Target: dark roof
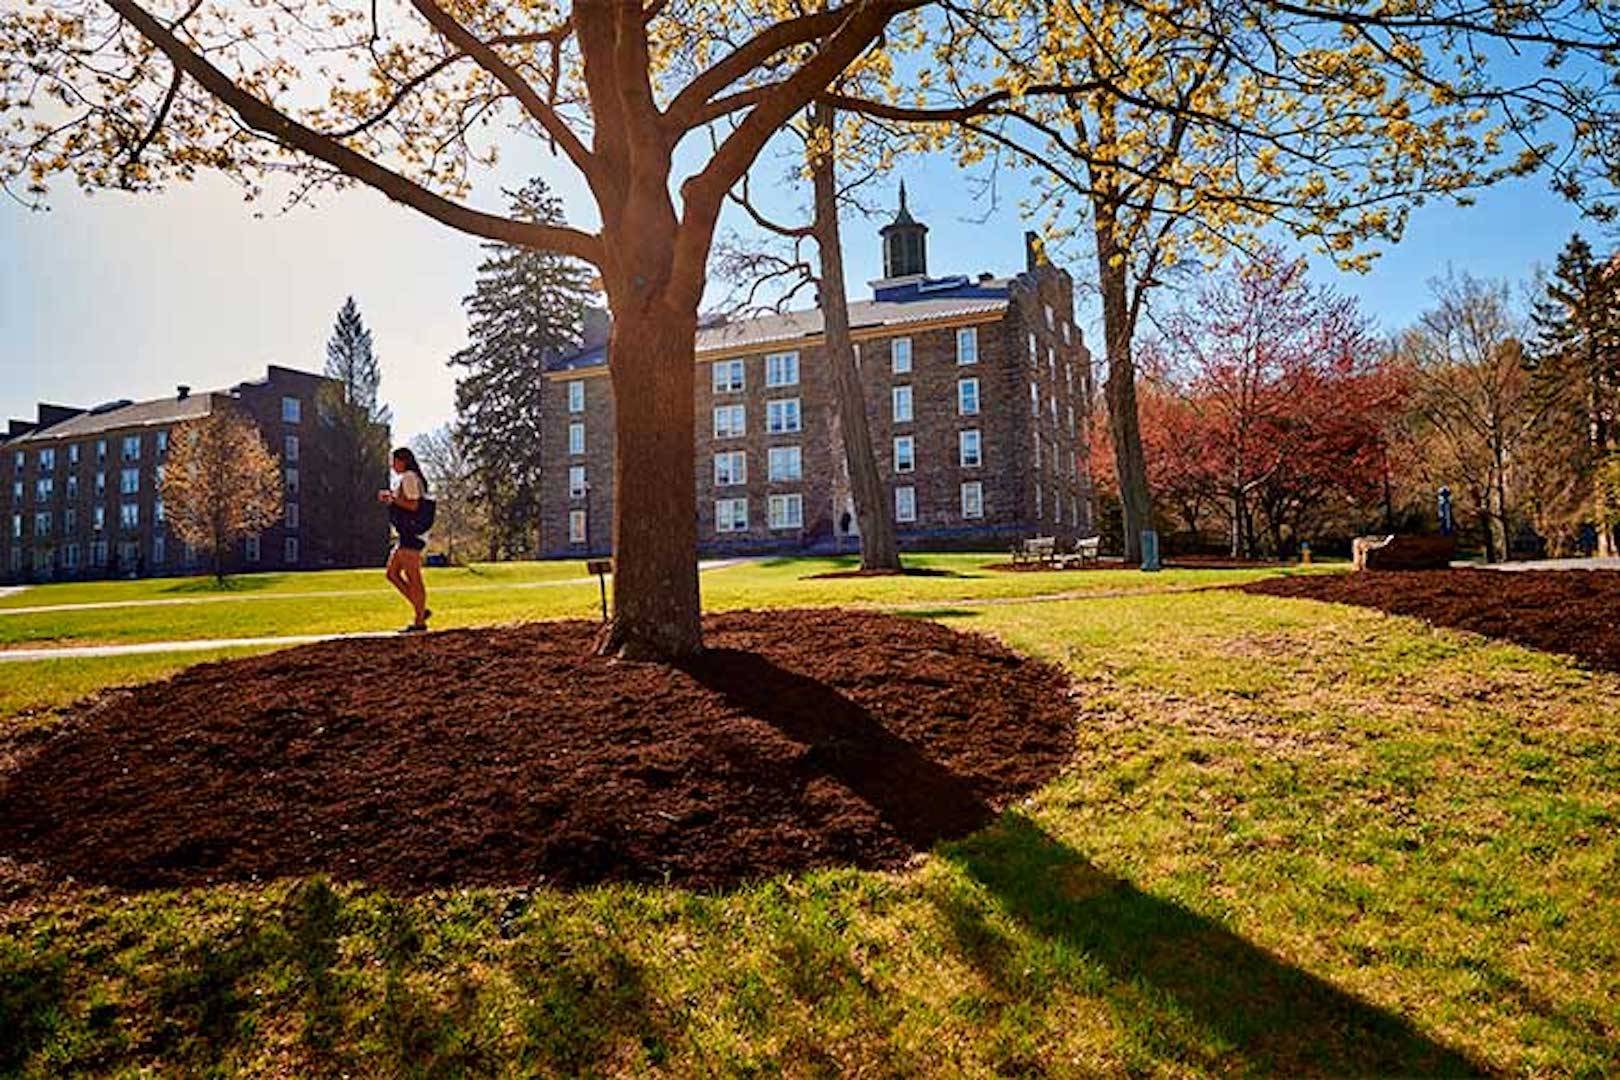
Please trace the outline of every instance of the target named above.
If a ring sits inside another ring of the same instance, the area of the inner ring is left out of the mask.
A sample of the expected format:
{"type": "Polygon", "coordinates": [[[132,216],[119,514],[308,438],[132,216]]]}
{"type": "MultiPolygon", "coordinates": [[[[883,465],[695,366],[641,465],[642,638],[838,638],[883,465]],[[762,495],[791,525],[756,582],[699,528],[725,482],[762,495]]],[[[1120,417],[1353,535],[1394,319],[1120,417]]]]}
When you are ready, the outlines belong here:
{"type": "Polygon", "coordinates": [[[124,404],[108,409],[85,412],[66,420],[27,433],[13,441],[18,444],[84,437],[122,428],[164,425],[208,415],[212,409],[211,395],[207,393],[194,393],[183,399],[174,397],[124,404]]]}
{"type": "MultiPolygon", "coordinates": [[[[995,279],[973,282],[963,277],[908,282],[892,288],[879,288],[878,299],[849,303],[850,329],[857,331],[978,315],[989,315],[1005,310],[1009,303],[1011,279],[995,279]]],[[[696,348],[698,354],[781,346],[790,348],[823,334],[823,313],[817,308],[699,326],[696,348]]],[[[598,346],[547,360],[545,371],[564,372],[596,368],[606,365],[606,346],[598,346]]]]}

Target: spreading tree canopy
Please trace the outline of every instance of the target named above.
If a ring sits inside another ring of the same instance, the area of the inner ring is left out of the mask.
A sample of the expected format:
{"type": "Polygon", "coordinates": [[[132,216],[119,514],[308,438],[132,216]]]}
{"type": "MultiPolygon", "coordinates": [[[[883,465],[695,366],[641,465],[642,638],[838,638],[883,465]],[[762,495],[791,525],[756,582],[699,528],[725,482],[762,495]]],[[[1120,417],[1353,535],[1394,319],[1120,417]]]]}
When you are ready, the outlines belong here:
{"type": "MultiPolygon", "coordinates": [[[[13,125],[0,156],[0,176],[25,199],[42,195],[52,174],[67,174],[88,187],[154,188],[213,169],[256,189],[267,175],[292,174],[300,196],[325,187],[359,183],[473,236],[575,256],[598,267],[614,318],[610,370],[616,402],[615,617],[601,645],[626,656],[675,657],[700,647],[692,401],[697,317],[714,230],[727,195],[786,121],[818,97],[869,115],[888,103],[828,91],[854,63],[895,41],[916,50],[904,84],[926,92],[974,85],[982,62],[988,103],[924,119],[956,124],[1034,99],[1069,103],[1105,91],[1158,116],[1200,119],[1211,112],[1195,94],[1152,92],[1172,84],[1106,59],[1107,36],[1087,26],[1093,8],[1064,0],[835,0],[796,4],[781,0],[560,0],[360,3],[355,0],[40,0],[0,14],[0,94],[13,125]],[[596,226],[523,221],[467,204],[472,174],[508,142],[548,145],[581,175],[595,205],[596,226]],[[1074,50],[1096,50],[1100,73],[1089,76],[1074,50]]],[[[1237,158],[1309,183],[1338,184],[1335,167],[1297,159],[1279,133],[1319,145],[1341,137],[1371,160],[1425,146],[1420,168],[1440,168],[1456,151],[1417,118],[1385,123],[1383,109],[1469,106],[1474,78],[1487,74],[1476,41],[1536,44],[1612,64],[1617,37],[1613,7],[1576,0],[1509,6],[1465,0],[1165,4],[1144,2],[1123,8],[1144,30],[1109,15],[1121,32],[1187,43],[1188,55],[1166,57],[1171,66],[1206,64],[1232,81],[1237,110],[1214,112],[1205,128],[1216,145],[1273,141],[1237,158]],[[1289,111],[1289,87],[1324,80],[1342,87],[1299,115],[1289,111]],[[1371,125],[1358,135],[1321,126],[1343,114],[1371,125]],[[1245,93],[1276,104],[1245,116],[1245,93]]],[[[1576,134],[1583,149],[1620,156],[1605,110],[1620,88],[1553,78],[1520,115],[1559,108],[1581,118],[1576,134]]],[[[1117,137],[1072,128],[1089,159],[1120,185],[1133,183],[1136,153],[1160,136],[1121,121],[1117,137]]],[[[1195,193],[1219,174],[1165,170],[1177,192],[1195,193]]],[[[1258,206],[1261,194],[1240,189],[1231,206],[1258,206]]]]}

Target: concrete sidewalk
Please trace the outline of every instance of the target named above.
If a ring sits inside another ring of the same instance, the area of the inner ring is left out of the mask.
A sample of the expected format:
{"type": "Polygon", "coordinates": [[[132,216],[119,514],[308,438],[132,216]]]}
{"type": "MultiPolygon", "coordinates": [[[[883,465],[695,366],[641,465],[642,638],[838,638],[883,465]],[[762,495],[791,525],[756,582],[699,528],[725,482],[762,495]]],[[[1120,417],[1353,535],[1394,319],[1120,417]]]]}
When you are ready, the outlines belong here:
{"type": "Polygon", "coordinates": [[[394,631],[373,631],[325,635],[301,635],[252,638],[208,639],[145,642],[115,645],[81,646],[23,649],[0,649],[0,663],[30,661],[108,657],[255,647],[279,648],[325,641],[410,636],[394,631]]]}
{"type": "Polygon", "coordinates": [[[1620,570],[1620,557],[1588,557],[1576,558],[1532,560],[1492,564],[1460,561],[1452,564],[1453,568],[1471,568],[1495,570],[1508,572],[1558,570],[1620,570]]]}

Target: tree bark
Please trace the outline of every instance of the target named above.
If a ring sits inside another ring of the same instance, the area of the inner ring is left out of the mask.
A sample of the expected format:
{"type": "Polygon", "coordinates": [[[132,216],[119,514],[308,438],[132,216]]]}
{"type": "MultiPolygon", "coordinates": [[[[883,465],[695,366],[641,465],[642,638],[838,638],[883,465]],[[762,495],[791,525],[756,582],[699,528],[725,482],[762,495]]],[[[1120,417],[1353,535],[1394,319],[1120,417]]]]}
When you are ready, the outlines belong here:
{"type": "MultiPolygon", "coordinates": [[[[831,151],[815,156],[811,162],[814,196],[813,235],[818,245],[820,270],[820,306],[823,314],[825,348],[831,372],[856,517],[860,528],[862,570],[902,570],[896,531],[872,443],[863,390],[856,365],[850,329],[839,226],[835,161],[831,151]]],[[[836,113],[831,106],[818,102],[813,108],[814,131],[813,145],[831,146],[836,113]]]]}
{"type": "Polygon", "coordinates": [[[1114,215],[1102,206],[1094,213],[1096,242],[1108,375],[1105,391],[1122,511],[1125,561],[1132,564],[1142,559],[1141,532],[1151,526],[1151,501],[1135,391],[1136,373],[1132,348],[1133,330],[1129,306],[1127,270],[1115,234],[1114,215]]]}

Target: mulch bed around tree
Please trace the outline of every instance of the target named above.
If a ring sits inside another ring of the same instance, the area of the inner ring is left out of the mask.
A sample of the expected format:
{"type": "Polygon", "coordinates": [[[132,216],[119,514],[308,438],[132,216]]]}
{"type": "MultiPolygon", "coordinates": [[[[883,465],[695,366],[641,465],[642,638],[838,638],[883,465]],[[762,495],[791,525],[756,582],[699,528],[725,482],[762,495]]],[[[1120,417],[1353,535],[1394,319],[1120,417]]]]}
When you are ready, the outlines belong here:
{"type": "Polygon", "coordinates": [[[982,827],[1002,807],[1056,775],[1072,754],[1075,706],[1064,674],[989,640],[922,620],[830,610],[729,613],[706,620],[708,653],[682,668],[614,661],[589,654],[596,627],[583,621],[443,632],[412,639],[333,642],[194,667],[166,681],[116,692],[78,707],[58,725],[0,736],[0,877],[13,894],[71,880],[134,889],[322,874],[407,890],[447,886],[632,881],[708,887],[817,866],[899,867],[936,841],[982,827]]]}
{"type": "Polygon", "coordinates": [[[1250,592],[1364,606],[1399,615],[1420,618],[1438,626],[1464,630],[1533,648],[1570,655],[1594,668],[1620,672],[1620,571],[1504,571],[1452,569],[1435,571],[1390,572],[1368,571],[1343,574],[1273,578],[1243,586],[1250,592]]]}

